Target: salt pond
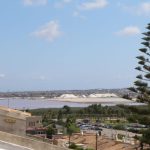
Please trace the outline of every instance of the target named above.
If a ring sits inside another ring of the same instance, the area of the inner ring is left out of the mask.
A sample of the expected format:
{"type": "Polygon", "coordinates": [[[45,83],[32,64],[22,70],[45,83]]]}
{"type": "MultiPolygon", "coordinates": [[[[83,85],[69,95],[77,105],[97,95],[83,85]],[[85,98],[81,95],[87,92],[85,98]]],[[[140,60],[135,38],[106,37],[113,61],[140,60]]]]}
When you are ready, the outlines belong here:
{"type": "MultiPolygon", "coordinates": [[[[86,103],[85,101],[81,103],[77,102],[63,101],[51,99],[47,99],[33,98],[35,99],[27,98],[9,98],[7,99],[0,99],[0,105],[3,106],[9,107],[15,109],[29,109],[46,108],[61,108],[65,105],[67,105],[71,107],[86,107],[92,104],[93,103],[86,103]]],[[[105,99],[107,101],[100,104],[105,105],[106,105],[110,106],[118,104],[118,101],[117,103],[113,102],[112,104],[109,100],[105,99]]],[[[126,100],[126,102],[125,105],[145,105],[142,103],[137,103],[129,101],[128,104],[126,100]]],[[[121,104],[125,103],[123,102],[121,103],[119,104],[121,104]]],[[[101,103],[99,102],[98,102],[97,103],[101,103]]],[[[95,103],[97,102],[93,102],[95,103]]]]}

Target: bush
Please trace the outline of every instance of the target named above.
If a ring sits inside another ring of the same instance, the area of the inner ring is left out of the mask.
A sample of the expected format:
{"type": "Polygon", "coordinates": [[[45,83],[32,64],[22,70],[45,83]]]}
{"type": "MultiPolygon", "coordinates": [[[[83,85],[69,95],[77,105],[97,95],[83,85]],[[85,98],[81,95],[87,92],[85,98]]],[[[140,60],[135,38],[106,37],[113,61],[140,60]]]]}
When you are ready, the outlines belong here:
{"type": "Polygon", "coordinates": [[[124,125],[120,124],[116,125],[113,127],[113,128],[117,130],[124,130],[125,129],[124,125]]]}
{"type": "Polygon", "coordinates": [[[85,150],[81,147],[77,147],[76,150],[85,150]]]}
{"type": "Polygon", "coordinates": [[[144,131],[143,132],[141,139],[140,139],[143,143],[150,144],[150,129],[148,129],[144,131]]]}
{"type": "Polygon", "coordinates": [[[121,139],[122,140],[125,136],[121,134],[118,134],[118,139],[121,139]]]}
{"type": "Polygon", "coordinates": [[[76,147],[78,146],[74,143],[70,144],[69,148],[74,149],[78,148],[76,147]]]}
{"type": "MultiPolygon", "coordinates": [[[[70,143],[72,144],[68,147],[71,149],[80,150],[84,150],[82,147],[78,146],[74,143],[70,143]]],[[[92,150],[94,149],[88,148],[84,149],[87,150],[92,150]]]]}
{"type": "Polygon", "coordinates": [[[139,134],[140,132],[141,131],[133,128],[127,130],[130,132],[139,134]]]}

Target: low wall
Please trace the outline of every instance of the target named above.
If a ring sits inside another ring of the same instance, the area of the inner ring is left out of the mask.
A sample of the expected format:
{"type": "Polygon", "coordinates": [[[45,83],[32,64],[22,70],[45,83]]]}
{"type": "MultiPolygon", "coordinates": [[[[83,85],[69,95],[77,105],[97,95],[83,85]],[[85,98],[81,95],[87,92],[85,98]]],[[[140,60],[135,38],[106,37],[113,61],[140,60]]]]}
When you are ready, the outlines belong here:
{"type": "Polygon", "coordinates": [[[15,135],[4,132],[1,132],[0,130],[0,140],[11,143],[23,146],[30,148],[34,150],[69,150],[66,148],[60,147],[50,144],[38,141],[28,138],[15,135]]]}

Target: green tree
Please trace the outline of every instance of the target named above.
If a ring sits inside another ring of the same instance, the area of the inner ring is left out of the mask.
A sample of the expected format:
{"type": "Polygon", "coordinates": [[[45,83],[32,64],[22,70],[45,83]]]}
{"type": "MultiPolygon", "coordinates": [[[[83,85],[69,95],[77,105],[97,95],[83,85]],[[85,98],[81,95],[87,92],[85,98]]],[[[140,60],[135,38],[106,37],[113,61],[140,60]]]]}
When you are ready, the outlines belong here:
{"type": "Polygon", "coordinates": [[[58,120],[62,120],[63,116],[63,114],[62,110],[59,110],[58,113],[57,118],[58,120]]]}
{"type": "Polygon", "coordinates": [[[49,126],[46,132],[47,138],[53,139],[52,138],[52,137],[56,132],[56,130],[52,127],[54,126],[49,126]]]}
{"type": "Polygon", "coordinates": [[[68,116],[66,120],[66,127],[68,127],[72,124],[75,124],[76,120],[77,119],[73,116],[68,116]]]}
{"type": "Polygon", "coordinates": [[[80,131],[80,129],[74,124],[70,124],[67,128],[67,132],[69,136],[69,145],[70,147],[70,142],[71,136],[72,134],[80,131]]]}
{"type": "Polygon", "coordinates": [[[75,122],[75,118],[71,116],[68,116],[67,120],[66,118],[66,123],[67,133],[69,136],[69,147],[70,145],[70,139],[72,134],[80,131],[78,127],[76,126],[75,122]]]}
{"type": "Polygon", "coordinates": [[[65,105],[64,107],[63,105],[63,113],[66,114],[70,114],[71,112],[71,108],[69,106],[65,105]]]}
{"type": "MultiPolygon", "coordinates": [[[[137,93],[138,94],[137,99],[137,101],[144,102],[150,104],[150,85],[149,87],[150,79],[150,59],[149,61],[150,55],[150,23],[149,23],[146,28],[148,30],[142,34],[145,36],[141,39],[143,40],[141,44],[145,47],[140,48],[139,50],[141,54],[142,55],[140,55],[136,57],[138,61],[138,65],[135,69],[139,71],[141,73],[135,77],[138,79],[134,82],[135,87],[129,88],[132,91],[137,93]]],[[[143,149],[143,143],[145,143],[150,144],[150,129],[146,130],[148,131],[143,132],[142,137],[140,140],[141,142],[141,149],[143,149]]]]}
{"type": "Polygon", "coordinates": [[[150,103],[150,89],[149,85],[150,79],[150,59],[149,61],[150,53],[150,24],[148,24],[146,28],[148,30],[142,34],[145,36],[142,38],[143,42],[141,43],[143,46],[144,47],[139,49],[139,50],[141,54],[142,55],[140,55],[136,57],[138,61],[138,65],[135,69],[139,71],[141,73],[135,77],[138,79],[134,82],[135,87],[130,88],[128,88],[134,92],[138,93],[138,95],[137,100],[141,102],[145,102],[150,103]]]}
{"type": "Polygon", "coordinates": [[[144,131],[140,140],[142,142],[150,145],[150,129],[148,129],[144,131]]]}

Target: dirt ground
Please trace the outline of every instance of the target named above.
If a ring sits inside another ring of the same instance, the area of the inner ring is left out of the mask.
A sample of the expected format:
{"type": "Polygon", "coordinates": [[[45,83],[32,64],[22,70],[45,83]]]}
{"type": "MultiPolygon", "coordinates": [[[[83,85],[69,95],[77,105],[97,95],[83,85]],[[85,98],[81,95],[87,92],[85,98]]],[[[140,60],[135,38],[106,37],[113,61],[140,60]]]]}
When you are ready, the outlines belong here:
{"type": "MultiPolygon", "coordinates": [[[[97,149],[100,150],[135,150],[135,146],[126,144],[112,140],[109,139],[103,136],[99,136],[97,139],[98,143],[97,141],[97,149]]],[[[96,148],[96,136],[93,134],[85,134],[83,135],[79,134],[75,134],[71,136],[71,142],[73,142],[77,144],[82,144],[85,146],[83,147],[90,148],[91,148],[95,150],[96,148]]]]}

